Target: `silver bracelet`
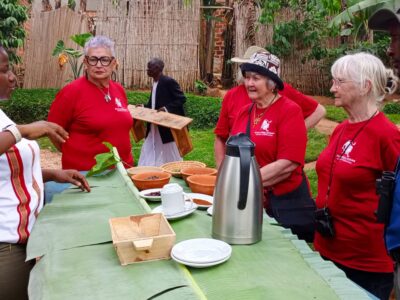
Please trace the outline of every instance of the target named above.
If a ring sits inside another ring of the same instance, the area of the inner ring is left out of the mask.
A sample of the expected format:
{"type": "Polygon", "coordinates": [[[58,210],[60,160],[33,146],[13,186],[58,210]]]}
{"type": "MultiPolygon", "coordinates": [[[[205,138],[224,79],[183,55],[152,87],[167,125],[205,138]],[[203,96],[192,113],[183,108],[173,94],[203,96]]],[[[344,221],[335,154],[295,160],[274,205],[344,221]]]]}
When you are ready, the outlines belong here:
{"type": "Polygon", "coordinates": [[[14,137],[17,143],[22,140],[22,136],[20,132],[14,123],[3,128],[2,131],[9,131],[14,137]]]}

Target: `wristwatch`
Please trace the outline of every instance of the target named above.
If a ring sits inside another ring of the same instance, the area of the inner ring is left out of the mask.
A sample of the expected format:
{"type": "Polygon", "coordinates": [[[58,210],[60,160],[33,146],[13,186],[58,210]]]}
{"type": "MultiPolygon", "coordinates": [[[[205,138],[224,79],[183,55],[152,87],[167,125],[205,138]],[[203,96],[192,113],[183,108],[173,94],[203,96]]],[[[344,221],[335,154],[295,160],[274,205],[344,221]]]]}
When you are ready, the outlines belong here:
{"type": "Polygon", "coordinates": [[[5,131],[9,131],[14,137],[17,144],[22,138],[22,136],[20,132],[15,124],[12,124],[8,125],[2,129],[3,133],[5,131]]]}

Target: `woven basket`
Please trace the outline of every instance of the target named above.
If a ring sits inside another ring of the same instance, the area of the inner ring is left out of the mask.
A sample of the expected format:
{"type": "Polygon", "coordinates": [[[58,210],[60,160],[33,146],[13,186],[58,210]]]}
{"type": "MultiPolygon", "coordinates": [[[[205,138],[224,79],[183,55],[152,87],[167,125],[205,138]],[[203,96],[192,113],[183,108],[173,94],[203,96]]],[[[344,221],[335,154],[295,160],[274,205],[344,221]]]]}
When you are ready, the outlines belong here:
{"type": "Polygon", "coordinates": [[[162,170],[169,173],[173,176],[176,177],[182,177],[181,170],[182,169],[188,167],[206,167],[206,164],[203,163],[198,161],[176,161],[178,162],[173,162],[167,163],[161,166],[162,170]]]}

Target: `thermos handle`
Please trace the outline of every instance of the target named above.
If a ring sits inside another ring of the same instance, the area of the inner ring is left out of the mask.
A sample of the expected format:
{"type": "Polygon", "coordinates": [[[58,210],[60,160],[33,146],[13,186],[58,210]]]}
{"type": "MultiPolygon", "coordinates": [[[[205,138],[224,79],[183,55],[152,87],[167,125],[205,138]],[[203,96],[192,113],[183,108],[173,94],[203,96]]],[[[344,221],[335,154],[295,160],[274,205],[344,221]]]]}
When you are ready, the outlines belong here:
{"type": "Polygon", "coordinates": [[[238,209],[243,210],[245,209],[247,203],[247,199],[249,182],[250,169],[251,161],[251,152],[249,147],[247,147],[239,146],[240,162],[240,189],[239,194],[238,209]]]}

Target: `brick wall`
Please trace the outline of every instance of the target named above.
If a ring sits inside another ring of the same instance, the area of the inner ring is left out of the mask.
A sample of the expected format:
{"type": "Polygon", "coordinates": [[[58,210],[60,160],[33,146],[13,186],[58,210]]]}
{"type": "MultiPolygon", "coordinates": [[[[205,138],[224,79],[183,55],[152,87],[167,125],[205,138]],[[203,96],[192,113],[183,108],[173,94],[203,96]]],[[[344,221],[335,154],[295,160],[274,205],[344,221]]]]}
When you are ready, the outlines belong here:
{"type": "MultiPolygon", "coordinates": [[[[220,20],[218,23],[217,21],[215,25],[214,42],[215,47],[214,50],[214,64],[213,69],[214,73],[220,73],[222,72],[224,53],[224,33],[226,28],[225,11],[224,9],[219,9],[214,12],[214,16],[220,20]]],[[[224,1],[218,1],[223,3],[220,4],[224,4],[224,1]]]]}

